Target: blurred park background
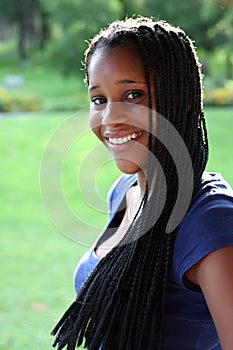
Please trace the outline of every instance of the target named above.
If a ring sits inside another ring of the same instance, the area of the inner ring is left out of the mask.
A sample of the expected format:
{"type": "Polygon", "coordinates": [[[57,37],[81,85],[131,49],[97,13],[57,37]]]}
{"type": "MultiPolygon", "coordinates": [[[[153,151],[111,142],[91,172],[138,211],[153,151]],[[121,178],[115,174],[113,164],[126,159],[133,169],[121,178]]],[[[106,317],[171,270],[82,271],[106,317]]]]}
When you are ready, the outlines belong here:
{"type": "MultiPolygon", "coordinates": [[[[166,20],[183,28],[194,41],[203,66],[205,95],[204,102],[210,141],[210,158],[207,170],[221,172],[233,186],[232,137],[233,119],[233,0],[121,0],[0,0],[0,196],[1,200],[0,221],[1,252],[0,283],[1,294],[0,309],[0,322],[1,326],[0,349],[34,350],[49,349],[52,340],[49,334],[56,321],[74,297],[72,282],[72,274],[77,262],[87,247],[76,243],[62,234],[49,220],[41,199],[39,179],[41,156],[53,132],[74,113],[88,107],[86,88],[83,82],[82,60],[84,51],[87,47],[86,40],[90,40],[97,31],[113,20],[123,18],[127,15],[140,14],[166,20]]],[[[66,191],[69,204],[79,211],[82,206],[84,220],[91,220],[92,214],[85,212],[86,208],[77,189],[77,159],[82,150],[78,149],[68,159],[64,182],[68,188],[66,191]]],[[[112,181],[119,174],[111,163],[96,179],[100,194],[104,198],[112,181]]],[[[106,219],[96,213],[95,220],[102,228],[106,219]]],[[[84,148],[94,144],[91,138],[83,143],[84,148]]],[[[88,175],[83,186],[90,190],[90,183],[88,175]]],[[[90,166],[88,173],[92,173],[96,170],[90,166]]]]}

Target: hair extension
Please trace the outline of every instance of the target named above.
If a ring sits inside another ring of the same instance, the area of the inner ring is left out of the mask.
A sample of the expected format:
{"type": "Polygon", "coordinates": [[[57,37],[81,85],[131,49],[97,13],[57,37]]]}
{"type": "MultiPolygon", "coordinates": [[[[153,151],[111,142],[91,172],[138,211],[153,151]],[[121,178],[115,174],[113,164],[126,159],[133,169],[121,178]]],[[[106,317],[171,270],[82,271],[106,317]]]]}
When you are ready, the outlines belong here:
{"type": "MultiPolygon", "coordinates": [[[[141,206],[143,210],[134,220],[119,245],[113,248],[99,263],[87,280],[74,302],[66,312],[52,332],[56,337],[54,344],[60,350],[67,346],[67,350],[74,350],[76,345],[84,344],[90,350],[113,350],[161,350],[164,333],[163,327],[166,298],[166,291],[174,244],[178,228],[167,234],[166,227],[176,201],[179,186],[185,186],[190,182],[187,178],[179,185],[177,170],[171,155],[162,142],[150,135],[148,143],[148,162],[147,185],[141,206]],[[152,187],[152,177],[155,170],[149,157],[150,152],[155,155],[166,178],[167,194],[165,204],[161,214],[155,224],[152,224],[158,210],[160,199],[164,192],[161,169],[156,175],[156,184],[152,187]]],[[[164,22],[140,17],[115,22],[98,34],[92,41],[85,55],[86,82],[88,83],[88,68],[92,57],[97,50],[110,50],[114,47],[126,46],[133,49],[143,62],[144,66],[149,98],[149,111],[148,115],[151,134],[153,129],[153,116],[151,112],[152,107],[156,106],[156,112],[166,118],[175,128],[184,141],[191,159],[194,173],[194,194],[197,189],[208,158],[208,143],[202,103],[202,79],[200,67],[193,44],[183,31],[164,22]],[[155,91],[155,102],[151,92],[155,91]]],[[[188,171],[187,164],[183,165],[184,174],[188,171]]]]}

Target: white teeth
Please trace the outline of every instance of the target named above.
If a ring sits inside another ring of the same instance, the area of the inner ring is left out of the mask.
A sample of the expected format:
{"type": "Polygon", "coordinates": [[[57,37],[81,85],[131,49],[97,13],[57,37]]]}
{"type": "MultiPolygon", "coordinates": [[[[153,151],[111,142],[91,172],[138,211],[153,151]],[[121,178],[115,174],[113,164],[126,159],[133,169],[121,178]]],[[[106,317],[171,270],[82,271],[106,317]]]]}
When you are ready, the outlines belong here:
{"type": "Polygon", "coordinates": [[[113,144],[122,144],[127,142],[131,140],[132,139],[134,139],[142,134],[141,133],[140,131],[138,134],[134,133],[130,135],[126,136],[122,138],[109,138],[109,142],[113,144]]]}

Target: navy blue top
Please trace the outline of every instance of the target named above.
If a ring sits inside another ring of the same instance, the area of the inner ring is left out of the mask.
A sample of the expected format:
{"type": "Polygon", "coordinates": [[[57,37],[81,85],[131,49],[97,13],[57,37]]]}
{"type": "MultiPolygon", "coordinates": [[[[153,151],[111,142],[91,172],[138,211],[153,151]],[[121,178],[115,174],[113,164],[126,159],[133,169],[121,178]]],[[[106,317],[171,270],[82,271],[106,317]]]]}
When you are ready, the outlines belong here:
{"type": "MultiPolygon", "coordinates": [[[[174,249],[173,261],[169,276],[168,286],[166,298],[165,319],[165,336],[164,350],[220,350],[221,348],[215,327],[211,317],[203,295],[199,287],[188,281],[185,277],[185,272],[194,265],[207,254],[217,249],[227,246],[233,245],[233,193],[230,187],[220,174],[215,174],[211,173],[207,179],[202,183],[191,203],[190,208],[180,224],[178,231],[174,249]]],[[[115,213],[126,193],[129,188],[134,184],[137,179],[136,175],[126,175],[124,174],[116,181],[110,190],[108,198],[109,204],[109,223],[113,218],[115,213]]],[[[90,249],[81,259],[74,273],[74,282],[76,293],[78,293],[81,287],[89,275],[93,270],[99,261],[93,249],[90,249]]]]}

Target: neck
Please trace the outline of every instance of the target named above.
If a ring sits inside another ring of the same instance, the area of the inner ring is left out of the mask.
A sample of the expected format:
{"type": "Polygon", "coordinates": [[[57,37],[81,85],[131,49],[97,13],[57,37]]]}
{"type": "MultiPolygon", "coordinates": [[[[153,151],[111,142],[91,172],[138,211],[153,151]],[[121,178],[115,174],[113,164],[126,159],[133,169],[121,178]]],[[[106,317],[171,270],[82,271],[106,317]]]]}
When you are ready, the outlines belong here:
{"type": "MultiPolygon", "coordinates": [[[[140,189],[141,196],[142,198],[145,192],[147,179],[146,176],[146,175],[144,171],[141,171],[137,173],[138,180],[138,184],[140,189]]],[[[156,177],[156,173],[154,173],[152,180],[151,185],[149,189],[149,194],[151,194],[152,189],[155,184],[156,177]]]]}
{"type": "Polygon", "coordinates": [[[143,196],[144,193],[146,188],[146,177],[144,172],[142,171],[141,171],[137,173],[138,181],[138,183],[141,195],[143,196]]]}

